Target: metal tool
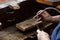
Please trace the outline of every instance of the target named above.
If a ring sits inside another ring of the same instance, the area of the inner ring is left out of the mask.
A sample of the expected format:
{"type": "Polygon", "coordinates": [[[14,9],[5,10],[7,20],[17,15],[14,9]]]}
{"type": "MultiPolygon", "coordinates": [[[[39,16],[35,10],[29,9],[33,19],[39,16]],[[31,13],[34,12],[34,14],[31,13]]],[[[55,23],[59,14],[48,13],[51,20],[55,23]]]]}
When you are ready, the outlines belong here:
{"type": "MultiPolygon", "coordinates": [[[[53,9],[60,13],[60,11],[57,9],[52,7],[49,7],[45,8],[42,12],[38,13],[36,13],[38,14],[33,17],[34,18],[35,18],[45,11],[49,9],[53,9]]],[[[40,11],[40,10],[39,9],[39,11],[40,11]]]]}

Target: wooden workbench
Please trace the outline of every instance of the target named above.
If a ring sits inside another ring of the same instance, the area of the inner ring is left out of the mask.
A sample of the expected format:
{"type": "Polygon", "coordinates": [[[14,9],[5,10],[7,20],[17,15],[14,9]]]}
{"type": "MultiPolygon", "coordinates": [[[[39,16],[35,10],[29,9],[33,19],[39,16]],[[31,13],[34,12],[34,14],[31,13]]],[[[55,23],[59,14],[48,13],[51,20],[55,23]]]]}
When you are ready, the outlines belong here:
{"type": "Polygon", "coordinates": [[[15,26],[11,26],[9,27],[4,29],[0,31],[0,40],[23,40],[30,36],[35,34],[36,32],[35,31],[30,33],[25,34],[19,31],[18,30],[15,26]]]}

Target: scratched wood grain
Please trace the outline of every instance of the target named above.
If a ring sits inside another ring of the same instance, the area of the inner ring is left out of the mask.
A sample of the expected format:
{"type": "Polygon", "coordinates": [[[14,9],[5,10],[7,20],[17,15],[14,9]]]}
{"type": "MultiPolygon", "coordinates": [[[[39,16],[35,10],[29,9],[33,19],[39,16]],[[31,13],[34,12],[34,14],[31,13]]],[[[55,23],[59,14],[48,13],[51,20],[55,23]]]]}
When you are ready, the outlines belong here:
{"type": "Polygon", "coordinates": [[[12,27],[9,27],[0,31],[0,40],[23,40],[28,37],[34,34],[36,33],[34,32],[26,34],[20,33],[22,32],[17,31],[17,28],[14,26],[10,26],[12,27]]]}

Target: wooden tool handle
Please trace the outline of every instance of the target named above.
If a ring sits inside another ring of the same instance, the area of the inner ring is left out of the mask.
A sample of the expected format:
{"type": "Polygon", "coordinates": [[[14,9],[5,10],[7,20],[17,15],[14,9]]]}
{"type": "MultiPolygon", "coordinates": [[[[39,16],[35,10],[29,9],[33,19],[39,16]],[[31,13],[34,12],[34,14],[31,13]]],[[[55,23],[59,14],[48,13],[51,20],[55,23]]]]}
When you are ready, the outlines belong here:
{"type": "Polygon", "coordinates": [[[36,0],[36,2],[44,4],[53,6],[53,3],[43,0],[36,0]]]}
{"type": "Polygon", "coordinates": [[[57,5],[56,8],[59,9],[60,9],[60,5],[57,5]]]}

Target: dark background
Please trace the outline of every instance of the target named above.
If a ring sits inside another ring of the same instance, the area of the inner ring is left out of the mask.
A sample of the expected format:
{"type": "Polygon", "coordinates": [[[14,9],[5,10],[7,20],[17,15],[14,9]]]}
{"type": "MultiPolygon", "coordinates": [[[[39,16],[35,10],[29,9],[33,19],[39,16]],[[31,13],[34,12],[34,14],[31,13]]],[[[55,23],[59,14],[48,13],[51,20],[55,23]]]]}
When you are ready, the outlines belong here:
{"type": "MultiPolygon", "coordinates": [[[[50,6],[39,3],[38,3],[34,0],[28,0],[19,4],[21,8],[19,10],[15,10],[8,8],[10,7],[3,8],[5,9],[0,9],[0,22],[2,23],[1,27],[4,28],[15,24],[25,20],[35,15],[38,10],[41,10],[47,7],[56,7],[54,6],[50,6]],[[10,13],[10,12],[14,12],[15,13],[10,13]],[[9,22],[9,20],[10,20],[10,21],[9,22]]],[[[52,15],[56,15],[57,13],[57,12],[50,10],[46,10],[52,15]]]]}

